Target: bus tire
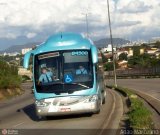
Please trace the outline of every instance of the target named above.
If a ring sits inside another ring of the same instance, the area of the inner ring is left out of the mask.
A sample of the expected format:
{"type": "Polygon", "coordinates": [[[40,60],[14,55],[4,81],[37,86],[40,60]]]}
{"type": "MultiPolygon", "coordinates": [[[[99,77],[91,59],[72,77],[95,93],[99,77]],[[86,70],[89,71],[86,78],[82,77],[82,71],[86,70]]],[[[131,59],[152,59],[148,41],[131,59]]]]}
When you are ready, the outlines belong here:
{"type": "Polygon", "coordinates": [[[51,116],[46,116],[46,120],[50,120],[54,118],[51,116]]]}
{"type": "Polygon", "coordinates": [[[99,114],[100,112],[100,108],[99,110],[95,112],[95,114],[99,114]]]}
{"type": "Polygon", "coordinates": [[[38,116],[40,115],[36,116],[38,117],[38,120],[42,120],[42,116],[38,116]]]}
{"type": "Polygon", "coordinates": [[[102,104],[105,104],[106,102],[106,90],[104,93],[103,101],[102,99],[102,104]]]}
{"type": "Polygon", "coordinates": [[[46,116],[38,116],[38,119],[39,121],[47,119],[46,118],[46,116]]]}
{"type": "Polygon", "coordinates": [[[100,112],[100,107],[95,113],[95,114],[99,114],[100,112]]]}
{"type": "Polygon", "coordinates": [[[106,100],[107,99],[103,98],[102,104],[105,104],[106,100]]]}
{"type": "Polygon", "coordinates": [[[93,114],[93,112],[89,112],[91,113],[86,113],[86,116],[91,117],[93,114]]]}

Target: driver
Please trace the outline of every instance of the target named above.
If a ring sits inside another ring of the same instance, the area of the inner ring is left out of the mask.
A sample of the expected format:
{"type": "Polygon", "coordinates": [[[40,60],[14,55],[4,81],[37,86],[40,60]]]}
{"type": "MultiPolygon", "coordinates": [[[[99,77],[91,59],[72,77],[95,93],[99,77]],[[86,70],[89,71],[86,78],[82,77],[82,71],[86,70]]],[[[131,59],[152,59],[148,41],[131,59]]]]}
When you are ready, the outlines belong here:
{"type": "Polygon", "coordinates": [[[52,82],[53,80],[53,73],[50,71],[46,69],[48,68],[44,67],[42,69],[42,73],[39,78],[39,83],[38,81],[39,85],[41,82],[42,84],[45,83],[52,82]]]}

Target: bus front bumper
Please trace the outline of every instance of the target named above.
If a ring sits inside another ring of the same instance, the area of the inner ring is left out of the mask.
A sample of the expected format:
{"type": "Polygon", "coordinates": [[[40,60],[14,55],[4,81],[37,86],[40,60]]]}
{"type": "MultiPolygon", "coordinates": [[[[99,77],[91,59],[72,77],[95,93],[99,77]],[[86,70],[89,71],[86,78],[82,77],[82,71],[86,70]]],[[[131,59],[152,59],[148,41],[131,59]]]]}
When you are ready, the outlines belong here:
{"type": "Polygon", "coordinates": [[[35,104],[36,108],[36,112],[38,116],[52,116],[67,115],[74,114],[91,113],[96,113],[100,108],[100,103],[98,99],[98,97],[96,100],[90,101],[86,101],[86,100],[82,102],[75,103],[70,105],[55,105],[52,103],[51,103],[47,105],[45,104],[47,103],[43,103],[46,105],[42,106],[41,106],[36,103],[35,104]]]}

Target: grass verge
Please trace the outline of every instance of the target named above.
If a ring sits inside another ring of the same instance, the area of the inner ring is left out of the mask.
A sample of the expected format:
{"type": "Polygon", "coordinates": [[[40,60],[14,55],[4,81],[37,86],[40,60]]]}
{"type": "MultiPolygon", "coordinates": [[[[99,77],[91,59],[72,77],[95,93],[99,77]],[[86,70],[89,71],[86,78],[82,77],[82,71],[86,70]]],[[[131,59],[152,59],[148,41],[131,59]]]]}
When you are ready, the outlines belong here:
{"type": "Polygon", "coordinates": [[[20,88],[15,88],[9,89],[10,88],[6,89],[0,89],[0,101],[13,98],[14,97],[21,95],[24,93],[24,92],[25,91],[20,88]]]}
{"type": "Polygon", "coordinates": [[[119,91],[123,95],[128,97],[130,101],[130,103],[128,115],[129,120],[130,124],[130,127],[134,129],[154,129],[154,123],[153,125],[152,115],[151,111],[147,108],[145,106],[143,102],[140,98],[138,98],[136,94],[133,93],[131,89],[121,87],[107,86],[108,88],[112,88],[113,90],[113,88],[117,91],[119,91]]]}
{"type": "Polygon", "coordinates": [[[10,64],[5,61],[0,60],[0,101],[2,100],[9,99],[15,96],[20,95],[23,93],[23,90],[20,88],[22,81],[23,78],[18,75],[18,67],[12,64],[10,64]]]}

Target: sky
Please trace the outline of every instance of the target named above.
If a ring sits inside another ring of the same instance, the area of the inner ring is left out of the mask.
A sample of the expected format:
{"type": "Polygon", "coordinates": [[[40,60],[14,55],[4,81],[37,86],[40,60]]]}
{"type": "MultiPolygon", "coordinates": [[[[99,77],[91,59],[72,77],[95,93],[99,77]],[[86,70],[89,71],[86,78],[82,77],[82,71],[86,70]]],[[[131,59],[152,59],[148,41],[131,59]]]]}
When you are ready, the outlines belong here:
{"type": "MultiPolygon", "coordinates": [[[[30,42],[45,41],[50,35],[61,32],[70,32],[81,33],[86,34],[86,21],[85,14],[88,13],[88,21],[89,35],[92,40],[97,40],[102,38],[109,37],[108,17],[107,10],[107,0],[0,0],[0,51],[12,45],[24,44],[30,42]]],[[[160,0],[109,0],[111,17],[112,31],[113,37],[118,37],[127,39],[132,41],[143,40],[147,41],[153,38],[160,37],[160,0]]]]}

